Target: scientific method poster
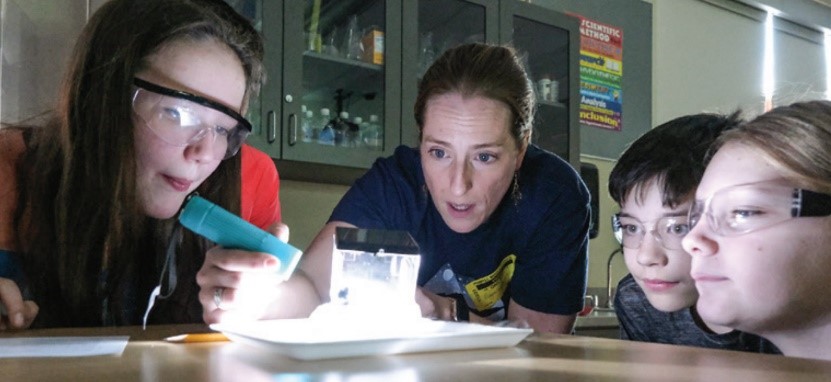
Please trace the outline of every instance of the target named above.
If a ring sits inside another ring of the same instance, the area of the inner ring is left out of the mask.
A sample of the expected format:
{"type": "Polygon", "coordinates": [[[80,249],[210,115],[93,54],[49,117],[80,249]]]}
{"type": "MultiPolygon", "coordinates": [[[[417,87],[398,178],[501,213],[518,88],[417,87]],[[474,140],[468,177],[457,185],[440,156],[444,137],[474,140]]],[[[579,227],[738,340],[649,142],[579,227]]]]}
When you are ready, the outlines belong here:
{"type": "Polygon", "coordinates": [[[623,33],[621,29],[576,15],[580,20],[581,45],[580,50],[580,124],[618,131],[622,130],[622,47],[623,33]]]}

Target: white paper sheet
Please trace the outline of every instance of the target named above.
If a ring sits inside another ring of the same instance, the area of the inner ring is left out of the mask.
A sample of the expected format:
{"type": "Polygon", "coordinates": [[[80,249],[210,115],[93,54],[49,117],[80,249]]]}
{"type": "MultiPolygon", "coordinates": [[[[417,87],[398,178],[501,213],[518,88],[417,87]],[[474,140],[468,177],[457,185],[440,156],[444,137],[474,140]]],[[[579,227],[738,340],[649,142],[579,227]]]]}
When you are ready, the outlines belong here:
{"type": "Polygon", "coordinates": [[[9,338],[0,338],[0,358],[48,357],[78,357],[104,355],[114,355],[121,356],[129,340],[129,336],[101,336],[99,337],[31,337],[9,338]]]}

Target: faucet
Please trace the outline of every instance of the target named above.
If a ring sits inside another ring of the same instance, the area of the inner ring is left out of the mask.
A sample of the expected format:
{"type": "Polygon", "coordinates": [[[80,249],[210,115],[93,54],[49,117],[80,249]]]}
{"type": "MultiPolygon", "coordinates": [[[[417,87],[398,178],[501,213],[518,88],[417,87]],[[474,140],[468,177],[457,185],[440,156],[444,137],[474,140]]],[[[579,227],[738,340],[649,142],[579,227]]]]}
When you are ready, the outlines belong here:
{"type": "Polygon", "coordinates": [[[613,309],[612,290],[612,284],[611,267],[612,261],[615,255],[622,252],[622,246],[614,250],[609,256],[607,262],[607,270],[606,277],[607,275],[606,292],[606,300],[605,304],[604,309],[613,309]]]}

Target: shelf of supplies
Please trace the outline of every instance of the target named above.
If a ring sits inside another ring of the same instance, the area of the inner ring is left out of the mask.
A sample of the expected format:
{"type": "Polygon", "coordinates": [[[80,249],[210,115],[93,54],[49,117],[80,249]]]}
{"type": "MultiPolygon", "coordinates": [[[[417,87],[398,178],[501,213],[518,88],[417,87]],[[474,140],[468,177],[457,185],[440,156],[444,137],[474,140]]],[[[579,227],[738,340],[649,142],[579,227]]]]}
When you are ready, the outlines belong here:
{"type": "Polygon", "coordinates": [[[384,83],[384,66],[309,51],[303,53],[303,86],[310,97],[318,97],[328,98],[333,95],[331,89],[341,89],[359,94],[371,94],[382,95],[384,83]],[[321,91],[324,93],[319,95],[313,94],[321,91]]]}
{"type": "Polygon", "coordinates": [[[380,65],[357,60],[350,59],[312,51],[305,51],[303,54],[304,58],[310,61],[315,61],[319,62],[319,65],[334,64],[339,66],[344,65],[355,67],[378,72],[383,72],[383,65],[380,65]]]}

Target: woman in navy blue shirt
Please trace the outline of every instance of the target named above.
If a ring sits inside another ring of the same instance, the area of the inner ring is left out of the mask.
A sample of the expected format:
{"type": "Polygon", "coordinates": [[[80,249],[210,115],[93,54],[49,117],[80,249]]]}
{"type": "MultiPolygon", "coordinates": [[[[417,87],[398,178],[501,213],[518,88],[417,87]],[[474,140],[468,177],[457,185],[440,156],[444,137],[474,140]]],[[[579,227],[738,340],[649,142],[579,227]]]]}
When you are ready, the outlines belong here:
{"type": "MultiPolygon", "coordinates": [[[[535,97],[526,73],[513,48],[480,44],[466,44],[447,51],[427,71],[420,84],[414,112],[420,134],[419,148],[399,147],[391,157],[378,160],[370,170],[353,185],[334,210],[328,222],[306,252],[294,277],[281,286],[285,293],[274,293],[259,318],[307,316],[318,304],[328,301],[334,230],[340,226],[408,231],[420,246],[421,264],[416,298],[423,316],[484,322],[507,320],[525,322],[538,331],[570,333],[577,312],[581,309],[586,284],[589,213],[589,193],[574,169],[562,159],[530,143],[535,97]]],[[[254,257],[230,259],[231,251],[210,253],[200,274],[203,288],[225,288],[224,309],[244,308],[245,296],[263,292],[246,287],[246,277],[255,277],[258,266],[254,257]]],[[[224,316],[213,302],[202,301],[207,315],[218,321],[224,316]]]]}

